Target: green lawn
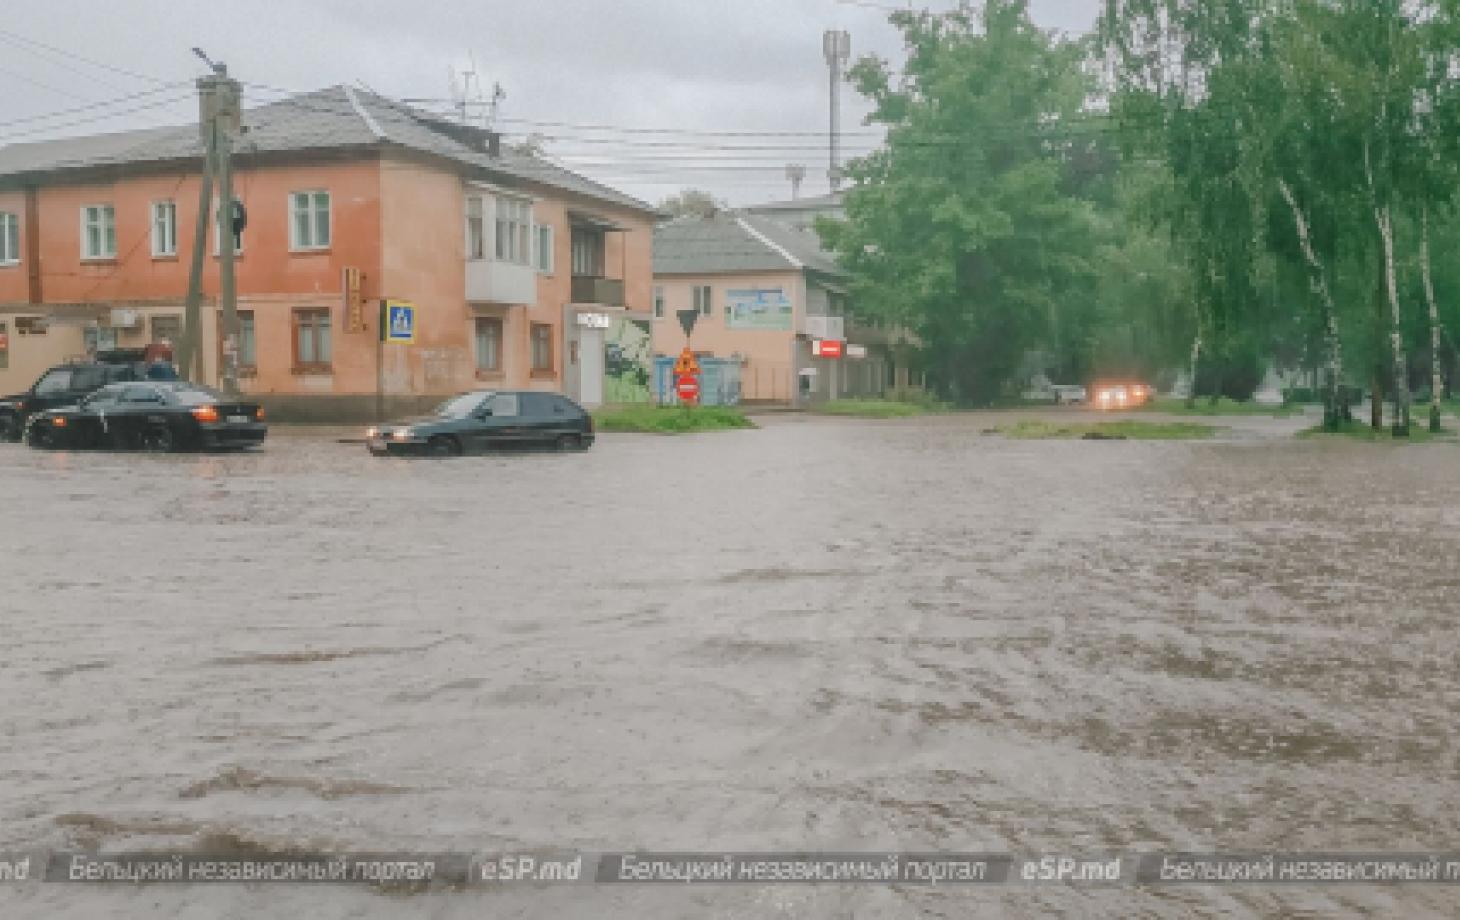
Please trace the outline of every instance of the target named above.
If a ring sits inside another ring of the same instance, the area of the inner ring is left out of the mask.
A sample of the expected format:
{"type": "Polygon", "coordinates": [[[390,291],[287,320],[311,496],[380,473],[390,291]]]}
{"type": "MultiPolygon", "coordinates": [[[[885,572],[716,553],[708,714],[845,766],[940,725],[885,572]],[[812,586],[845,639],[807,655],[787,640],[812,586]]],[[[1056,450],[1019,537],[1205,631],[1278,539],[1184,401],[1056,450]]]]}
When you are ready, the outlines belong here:
{"type": "Polygon", "coordinates": [[[1305,429],[1297,434],[1303,438],[1345,438],[1362,441],[1400,443],[1421,443],[1438,440],[1443,441],[1455,441],[1457,431],[1453,428],[1444,428],[1437,434],[1430,432],[1428,426],[1428,409],[1421,413],[1413,413],[1409,437],[1394,437],[1388,424],[1377,430],[1370,427],[1367,423],[1356,420],[1345,423],[1335,432],[1325,431],[1321,425],[1305,429]]]}
{"type": "Polygon", "coordinates": [[[1102,438],[1140,440],[1180,440],[1209,438],[1218,430],[1214,426],[1185,422],[1160,423],[1136,421],[1081,422],[1061,423],[1036,420],[1025,420],[1007,425],[998,426],[994,431],[1007,437],[1021,439],[1059,439],[1102,438]]]}
{"type": "Polygon", "coordinates": [[[902,401],[874,399],[843,399],[818,404],[810,410],[818,414],[878,419],[908,417],[926,414],[933,410],[924,406],[902,401]]]}
{"type": "Polygon", "coordinates": [[[668,434],[676,434],[735,429],[753,428],[758,427],[738,409],[729,407],[662,407],[650,405],[635,405],[602,409],[592,414],[598,431],[668,434]]]}
{"type": "Polygon", "coordinates": [[[1281,406],[1261,405],[1253,401],[1239,402],[1221,396],[1214,404],[1208,397],[1199,397],[1192,407],[1188,407],[1184,399],[1169,397],[1158,397],[1144,404],[1139,410],[1175,415],[1196,416],[1233,416],[1248,415],[1278,417],[1300,414],[1303,410],[1301,406],[1293,405],[1281,406]]]}

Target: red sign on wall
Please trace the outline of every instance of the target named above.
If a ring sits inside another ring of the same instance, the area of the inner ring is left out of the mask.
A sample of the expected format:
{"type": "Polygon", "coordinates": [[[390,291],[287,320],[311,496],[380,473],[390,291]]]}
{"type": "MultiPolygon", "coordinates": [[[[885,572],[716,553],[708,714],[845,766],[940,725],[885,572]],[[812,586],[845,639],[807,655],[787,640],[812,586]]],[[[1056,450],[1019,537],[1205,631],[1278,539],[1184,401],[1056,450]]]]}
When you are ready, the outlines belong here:
{"type": "Polygon", "coordinates": [[[817,340],[814,344],[813,354],[817,357],[828,358],[840,358],[843,354],[843,342],[836,340],[817,340]]]}

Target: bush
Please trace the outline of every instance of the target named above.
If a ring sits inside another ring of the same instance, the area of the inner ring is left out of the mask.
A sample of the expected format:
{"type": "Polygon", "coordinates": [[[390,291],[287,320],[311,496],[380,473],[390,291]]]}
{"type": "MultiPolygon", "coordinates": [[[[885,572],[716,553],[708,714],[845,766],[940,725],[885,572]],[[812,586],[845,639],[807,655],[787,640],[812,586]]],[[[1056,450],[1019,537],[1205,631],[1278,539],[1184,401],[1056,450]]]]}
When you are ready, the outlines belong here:
{"type": "Polygon", "coordinates": [[[636,405],[622,408],[601,410],[594,413],[595,427],[601,431],[672,434],[734,429],[755,428],[755,424],[736,408],[716,406],[702,407],[663,407],[648,405],[636,405]]]}

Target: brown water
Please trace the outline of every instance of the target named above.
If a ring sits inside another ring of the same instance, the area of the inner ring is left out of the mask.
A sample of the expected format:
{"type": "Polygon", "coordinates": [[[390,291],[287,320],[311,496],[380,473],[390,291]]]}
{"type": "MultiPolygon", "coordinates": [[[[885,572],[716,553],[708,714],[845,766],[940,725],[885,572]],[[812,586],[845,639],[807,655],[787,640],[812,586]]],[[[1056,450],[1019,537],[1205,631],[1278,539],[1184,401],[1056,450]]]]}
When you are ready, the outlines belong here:
{"type": "MultiPolygon", "coordinates": [[[[1006,852],[1148,850],[1460,850],[1460,761],[1452,728],[1460,698],[1460,446],[1298,442],[1285,435],[1303,421],[1245,421],[1218,442],[1030,442],[985,435],[989,415],[882,422],[782,418],[754,431],[675,438],[605,436],[589,454],[385,461],[320,436],[280,433],[263,452],[238,456],[63,455],[0,445],[0,641],[0,849],[263,847],[335,850],[937,850],[1006,852]]],[[[913,917],[1457,916],[1460,891],[1413,886],[924,889],[861,886],[565,887],[392,896],[358,888],[290,886],[0,887],[0,917],[913,917]]]]}

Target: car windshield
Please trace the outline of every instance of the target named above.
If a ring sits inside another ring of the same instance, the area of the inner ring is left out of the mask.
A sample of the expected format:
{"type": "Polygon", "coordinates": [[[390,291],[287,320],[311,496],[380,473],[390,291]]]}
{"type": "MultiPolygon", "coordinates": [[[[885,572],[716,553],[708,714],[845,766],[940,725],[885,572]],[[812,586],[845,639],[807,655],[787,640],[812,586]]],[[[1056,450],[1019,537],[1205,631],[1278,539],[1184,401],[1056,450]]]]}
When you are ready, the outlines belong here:
{"type": "Polygon", "coordinates": [[[472,392],[454,397],[441,404],[436,411],[437,416],[452,418],[463,418],[469,416],[490,395],[478,392],[472,392]]]}

